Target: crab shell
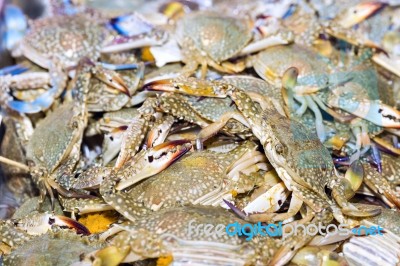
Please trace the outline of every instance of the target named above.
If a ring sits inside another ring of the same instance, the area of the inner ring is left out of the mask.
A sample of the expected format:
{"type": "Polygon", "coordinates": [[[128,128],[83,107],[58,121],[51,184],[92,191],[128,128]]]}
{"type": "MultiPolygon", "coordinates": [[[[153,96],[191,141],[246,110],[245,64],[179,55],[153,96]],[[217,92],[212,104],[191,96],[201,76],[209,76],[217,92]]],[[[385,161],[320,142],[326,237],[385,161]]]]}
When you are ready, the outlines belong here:
{"type": "Polygon", "coordinates": [[[49,172],[53,172],[62,160],[66,158],[76,142],[81,139],[86,122],[77,118],[80,114],[80,110],[77,110],[75,102],[67,102],[49,114],[46,118],[39,122],[27,146],[27,157],[33,161],[37,165],[45,167],[49,172]]]}
{"type": "Polygon", "coordinates": [[[208,12],[200,12],[185,16],[177,24],[176,34],[179,43],[185,48],[187,43],[192,44],[193,47],[189,46],[189,50],[194,48],[196,52],[209,57],[214,61],[219,63],[235,56],[249,43],[252,37],[250,23],[246,20],[227,16],[221,17],[221,14],[219,14],[208,12]]]}

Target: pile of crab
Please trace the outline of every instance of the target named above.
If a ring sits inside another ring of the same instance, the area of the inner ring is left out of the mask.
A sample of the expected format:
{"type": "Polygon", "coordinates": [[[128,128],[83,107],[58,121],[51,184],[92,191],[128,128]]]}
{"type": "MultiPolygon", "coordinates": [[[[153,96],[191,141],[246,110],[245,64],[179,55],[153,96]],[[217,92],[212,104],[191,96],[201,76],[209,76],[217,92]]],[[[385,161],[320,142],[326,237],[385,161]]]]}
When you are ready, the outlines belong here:
{"type": "Polygon", "coordinates": [[[127,8],[111,10],[86,6],[84,0],[75,5],[62,1],[52,1],[45,16],[29,22],[22,37],[9,48],[17,64],[0,70],[1,133],[0,158],[2,173],[0,188],[0,244],[0,265],[116,265],[123,263],[142,265],[394,265],[400,264],[400,146],[398,140],[400,133],[400,35],[399,8],[374,1],[285,1],[274,3],[263,1],[158,1],[135,5],[135,13],[127,8]],[[227,225],[232,223],[260,225],[344,225],[349,230],[363,226],[384,228],[381,234],[321,234],[307,234],[302,230],[288,237],[255,235],[251,240],[240,234],[210,234],[209,230],[191,230],[193,225],[227,225]]]}

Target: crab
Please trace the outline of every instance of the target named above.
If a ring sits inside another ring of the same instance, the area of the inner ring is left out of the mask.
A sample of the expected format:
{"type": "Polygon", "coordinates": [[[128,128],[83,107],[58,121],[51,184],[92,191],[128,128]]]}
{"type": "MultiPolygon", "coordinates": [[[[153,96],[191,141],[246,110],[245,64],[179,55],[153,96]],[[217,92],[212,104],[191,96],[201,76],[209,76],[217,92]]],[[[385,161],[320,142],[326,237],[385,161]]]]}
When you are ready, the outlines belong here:
{"type": "Polygon", "coordinates": [[[112,258],[118,263],[132,262],[149,258],[158,258],[159,263],[165,262],[184,263],[191,263],[202,264],[206,263],[216,265],[269,264],[280,245],[280,240],[268,237],[254,237],[251,241],[247,241],[237,236],[229,236],[223,231],[219,237],[207,235],[203,230],[187,229],[191,226],[208,223],[214,227],[220,224],[225,225],[235,222],[242,224],[243,220],[238,219],[231,213],[221,208],[200,206],[188,206],[162,210],[140,219],[134,224],[118,225],[119,233],[112,239],[110,245],[104,249],[86,255],[84,260],[99,264],[112,258]],[[176,222],[171,223],[171,219],[176,222]]]}
{"type": "MultiPolygon", "coordinates": [[[[107,30],[102,24],[101,20],[93,18],[86,14],[79,14],[72,16],[62,16],[40,19],[33,22],[31,26],[31,30],[24,38],[19,47],[22,54],[30,60],[42,67],[49,70],[51,89],[31,102],[9,101],[7,103],[9,107],[18,111],[28,113],[34,113],[39,111],[48,109],[56,98],[62,93],[66,85],[68,79],[67,72],[72,68],[76,66],[81,58],[86,57],[96,62],[99,57],[101,52],[113,52],[120,49],[128,49],[135,48],[142,39],[146,39],[148,35],[144,33],[131,39],[125,29],[126,25],[121,25],[121,20],[123,21],[130,18],[121,17],[116,19],[111,22],[115,29],[122,31],[122,34],[127,34],[128,37],[118,37],[114,31],[107,30]]],[[[150,44],[158,44],[165,41],[166,35],[157,30],[149,31],[149,35],[154,37],[153,43],[150,36],[142,45],[150,44]]],[[[102,76],[101,79],[106,83],[110,81],[109,76],[102,76]]],[[[142,19],[132,15],[138,22],[142,19]]],[[[127,88],[123,87],[122,92],[127,93],[127,88]]],[[[28,85],[35,86],[32,82],[28,85]]]]}
{"type": "Polygon", "coordinates": [[[383,7],[384,3],[372,2],[357,3],[351,2],[342,2],[338,1],[327,5],[321,5],[317,2],[305,4],[302,8],[298,8],[288,17],[284,19],[281,23],[290,30],[292,30],[295,36],[294,41],[299,44],[305,45],[317,50],[327,55],[331,53],[333,46],[327,39],[331,37],[341,40],[358,47],[369,47],[380,50],[379,46],[359,30],[355,25],[360,26],[359,23],[370,17],[383,7]]]}
{"type": "Polygon", "coordinates": [[[187,103],[175,97],[170,97],[166,94],[156,98],[152,97],[147,98],[141,107],[120,110],[115,112],[106,113],[103,119],[101,119],[96,123],[92,124],[89,135],[105,132],[106,134],[103,144],[105,151],[103,164],[106,165],[120,152],[114,166],[119,169],[136,154],[142,146],[143,140],[148,136],[142,148],[146,149],[157,145],[163,143],[171,127],[175,120],[169,113],[177,117],[193,123],[196,123],[204,126],[210,123],[197,114],[186,110],[187,103]]]}
{"type": "Polygon", "coordinates": [[[16,162],[10,161],[9,159],[2,157],[2,162],[8,163],[29,171],[32,176],[34,181],[40,188],[43,202],[47,190],[53,202],[54,196],[52,191],[52,187],[65,196],[81,196],[85,197],[88,195],[69,191],[71,181],[70,176],[73,173],[80,156],[80,148],[84,129],[87,123],[87,118],[88,114],[86,104],[86,95],[88,88],[91,72],[84,67],[85,69],[80,72],[76,79],[75,86],[77,92],[75,101],[66,101],[38,123],[30,139],[26,148],[26,153],[27,159],[33,163],[29,166],[16,162]]]}
{"type": "Polygon", "coordinates": [[[217,70],[222,72],[235,73],[241,72],[246,66],[245,62],[231,63],[227,60],[243,54],[248,54],[263,49],[263,48],[279,44],[288,44],[291,40],[291,34],[283,30],[276,34],[246,46],[253,40],[251,21],[247,19],[227,16],[221,16],[221,14],[205,11],[191,13],[185,16],[176,23],[176,28],[175,33],[178,43],[180,44],[183,57],[183,61],[186,65],[183,72],[190,75],[197,69],[198,65],[202,65],[202,77],[206,77],[207,66],[209,65],[217,70]]]}
{"type": "Polygon", "coordinates": [[[255,150],[257,146],[251,142],[247,142],[226,153],[220,153],[208,151],[195,152],[188,155],[165,170],[142,182],[128,189],[125,189],[143,179],[140,175],[136,178],[132,177],[128,180],[124,179],[118,180],[125,175],[123,173],[116,176],[110,176],[103,181],[100,186],[100,192],[104,200],[127,218],[133,221],[140,215],[144,215],[150,212],[182,205],[192,204],[212,205],[216,206],[222,204],[224,198],[229,199],[234,195],[252,190],[255,186],[261,182],[262,176],[253,175],[251,178],[251,173],[256,172],[261,169],[266,170],[265,156],[255,150]],[[193,187],[193,179],[200,181],[198,186],[193,187]],[[200,170],[207,166],[210,171],[206,173],[200,170]],[[182,173],[188,173],[183,176],[182,173]]]}
{"type": "MultiPolygon", "coordinates": [[[[82,173],[72,182],[71,187],[75,189],[96,189],[102,186],[106,179],[117,178],[129,185],[157,174],[164,170],[190,150],[191,145],[188,141],[182,140],[177,140],[164,143],[158,145],[139,152],[134,157],[119,168],[103,166],[92,166],[82,173]]],[[[104,194],[101,198],[80,199],[60,197],[61,204],[64,208],[64,211],[71,212],[74,217],[77,214],[83,214],[114,209],[119,210],[120,208],[110,203],[108,194],[104,194]]]]}
{"type": "MultiPolygon", "coordinates": [[[[314,134],[309,131],[301,124],[282,115],[270,104],[263,105],[264,109],[257,106],[251,97],[242,90],[236,87],[221,81],[211,81],[207,84],[202,80],[196,83],[192,80],[183,86],[178,85],[175,91],[179,93],[185,93],[211,97],[229,97],[233,100],[251,128],[254,135],[260,140],[269,161],[275,169],[287,188],[292,191],[295,196],[292,202],[293,206],[284,218],[289,218],[299,211],[299,202],[304,202],[311,207],[316,214],[321,215],[318,219],[329,221],[329,215],[333,212],[337,220],[342,220],[341,214],[356,216],[371,216],[379,214],[379,210],[375,209],[364,211],[358,210],[352,204],[348,202],[347,197],[354,195],[354,189],[352,185],[352,181],[339,175],[334,166],[329,152],[314,134]],[[341,210],[330,200],[325,191],[326,185],[332,189],[332,196],[339,205],[341,210]],[[198,85],[196,90],[185,89],[185,85],[190,88],[192,84],[198,85]]],[[[200,132],[197,139],[197,147],[201,149],[204,141],[220,129],[226,123],[224,121],[214,123],[200,132]]],[[[174,88],[171,81],[171,91],[174,88]]],[[[289,75],[290,70],[284,76],[289,75]]]]}
{"type": "Polygon", "coordinates": [[[393,128],[398,128],[399,111],[381,101],[377,92],[377,74],[374,68],[369,64],[361,65],[358,61],[346,71],[332,72],[328,64],[314,52],[298,45],[280,46],[269,48],[259,54],[254,66],[259,75],[268,82],[279,85],[284,71],[292,67],[294,83],[287,88],[285,100],[289,108],[296,108],[298,102],[302,105],[293,111],[295,116],[301,116],[309,108],[313,111],[315,118],[316,130],[321,141],[326,141],[326,134],[320,109],[324,110],[340,122],[347,123],[352,120],[350,124],[360,151],[361,145],[367,149],[370,145],[370,138],[368,134],[373,137],[382,130],[378,127],[393,128]],[[349,113],[363,119],[357,119],[338,113],[338,109],[349,113]],[[297,74],[297,82],[295,77],[297,74]]]}
{"type": "MultiPolygon", "coordinates": [[[[220,106],[228,110],[232,109],[227,101],[211,101],[205,100],[204,103],[197,103],[195,97],[187,97],[170,93],[163,93],[153,97],[147,98],[141,107],[136,110],[132,109],[130,121],[125,124],[118,122],[118,127],[107,134],[104,144],[108,145],[107,148],[107,162],[114,156],[120,151],[115,167],[119,168],[137,152],[147,134],[147,139],[145,147],[150,147],[162,143],[167,136],[170,129],[175,120],[182,120],[201,127],[205,127],[219,118],[220,112],[215,109],[215,105],[220,106]]],[[[247,128],[238,123],[230,123],[224,130],[229,134],[248,134],[247,128]]],[[[94,125],[93,132],[98,132],[97,127],[103,127],[106,131],[110,130],[102,126],[106,120],[102,119],[98,125],[94,125]]],[[[113,115],[113,119],[118,120],[117,116],[113,115]]],[[[117,112],[114,114],[119,114],[122,112],[117,112]]]]}

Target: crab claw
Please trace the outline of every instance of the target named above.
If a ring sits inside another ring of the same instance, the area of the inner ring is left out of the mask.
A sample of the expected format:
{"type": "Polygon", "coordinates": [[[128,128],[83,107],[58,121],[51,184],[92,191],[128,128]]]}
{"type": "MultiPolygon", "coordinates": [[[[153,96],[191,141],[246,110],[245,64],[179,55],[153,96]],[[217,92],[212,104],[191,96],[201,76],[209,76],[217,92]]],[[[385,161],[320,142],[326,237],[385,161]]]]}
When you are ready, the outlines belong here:
{"type": "Polygon", "coordinates": [[[154,175],[160,172],[165,169],[174,162],[190,150],[192,146],[190,142],[186,140],[175,140],[158,145],[146,151],[137,160],[135,157],[135,164],[128,166],[120,171],[124,171],[123,176],[127,176],[128,178],[120,180],[120,181],[116,186],[116,190],[121,190],[126,188],[144,179],[154,175]]]}
{"type": "Polygon", "coordinates": [[[226,88],[226,84],[221,82],[212,81],[200,79],[193,78],[189,77],[190,78],[186,78],[166,79],[153,81],[146,84],[143,87],[144,90],[149,90],[169,92],[180,93],[195,96],[212,97],[225,98],[226,94],[225,90],[226,88]]]}
{"type": "Polygon", "coordinates": [[[361,22],[371,16],[376,12],[386,5],[385,3],[377,2],[368,2],[364,3],[361,3],[354,6],[348,9],[346,9],[344,13],[338,16],[337,20],[340,26],[344,27],[345,28],[349,28],[361,22]]]}
{"type": "Polygon", "coordinates": [[[54,101],[54,97],[56,93],[57,89],[56,88],[52,88],[44,93],[38,97],[33,101],[29,102],[20,101],[16,100],[9,101],[7,104],[8,107],[20,113],[26,113],[30,114],[37,113],[43,110],[47,110],[52,104],[54,101]]]}
{"type": "Polygon", "coordinates": [[[63,216],[58,216],[47,213],[39,213],[29,216],[25,217],[15,222],[16,226],[21,229],[26,231],[29,235],[38,235],[46,233],[50,229],[52,225],[56,225],[60,227],[66,227],[75,230],[79,234],[90,235],[90,231],[83,225],[73,219],[63,216]]]}
{"type": "Polygon", "coordinates": [[[73,219],[63,216],[54,216],[53,220],[51,217],[49,220],[49,224],[50,223],[54,221],[55,224],[61,227],[65,226],[71,229],[74,229],[77,233],[78,234],[86,235],[90,235],[90,231],[82,224],[73,219]]]}
{"type": "Polygon", "coordinates": [[[266,192],[262,194],[253,201],[248,204],[243,210],[247,214],[262,213],[266,212],[270,210],[277,211],[280,207],[280,203],[285,202],[289,194],[283,182],[279,182],[266,192]]]}
{"type": "Polygon", "coordinates": [[[98,79],[102,81],[111,87],[125,94],[129,97],[130,97],[130,93],[128,88],[127,86],[119,74],[114,71],[102,68],[101,70],[97,71],[95,75],[98,79]]]}

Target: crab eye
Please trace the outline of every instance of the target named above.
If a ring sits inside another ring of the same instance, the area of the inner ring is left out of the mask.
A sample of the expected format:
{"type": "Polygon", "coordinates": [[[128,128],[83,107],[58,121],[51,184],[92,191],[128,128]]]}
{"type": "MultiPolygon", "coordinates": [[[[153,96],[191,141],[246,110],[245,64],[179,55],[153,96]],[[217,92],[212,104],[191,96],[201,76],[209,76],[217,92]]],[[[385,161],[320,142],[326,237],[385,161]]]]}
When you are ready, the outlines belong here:
{"type": "Polygon", "coordinates": [[[278,144],[275,146],[275,150],[278,154],[282,154],[284,152],[284,148],[282,144],[278,144]]]}

